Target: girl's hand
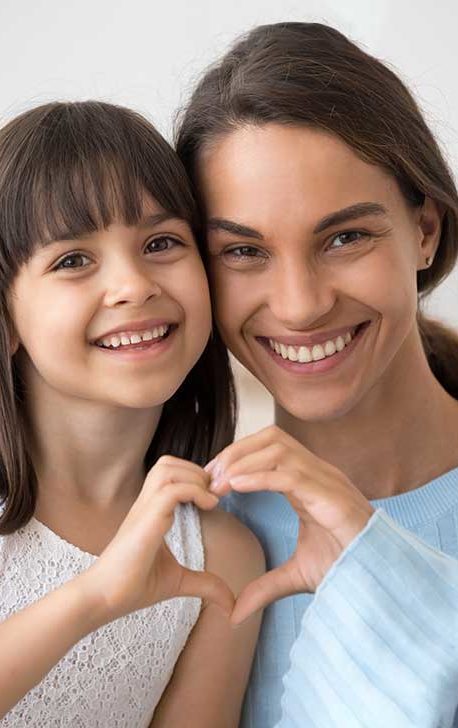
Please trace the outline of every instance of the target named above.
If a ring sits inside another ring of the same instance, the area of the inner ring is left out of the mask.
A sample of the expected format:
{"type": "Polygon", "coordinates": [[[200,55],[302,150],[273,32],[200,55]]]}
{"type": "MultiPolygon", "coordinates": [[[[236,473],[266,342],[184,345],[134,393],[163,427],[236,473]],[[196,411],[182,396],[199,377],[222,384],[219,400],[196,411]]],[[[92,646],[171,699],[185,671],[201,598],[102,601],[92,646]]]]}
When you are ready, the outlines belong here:
{"type": "Polygon", "coordinates": [[[283,493],[299,516],[299,530],[296,551],[288,561],[257,579],[246,587],[239,596],[231,618],[233,622],[240,623],[255,611],[280,598],[297,593],[314,592],[332,565],[344,549],[366,525],[374,511],[371,505],[341,471],[316,456],[275,425],[230,445],[204,468],[212,475],[211,490],[219,495],[227,494],[231,489],[240,492],[248,492],[268,490],[283,493]]]}
{"type": "Polygon", "coordinates": [[[131,612],[175,596],[196,596],[220,606],[227,614],[231,613],[234,603],[234,597],[228,586],[218,577],[209,573],[189,570],[178,563],[163,540],[173,522],[175,506],[180,503],[193,503],[202,510],[212,510],[218,502],[218,498],[207,491],[211,477],[199,466],[171,456],[162,456],[148,473],[140,494],[111,542],[84,575],[86,587],[90,584],[90,592],[102,607],[103,621],[110,621],[131,612]]]}

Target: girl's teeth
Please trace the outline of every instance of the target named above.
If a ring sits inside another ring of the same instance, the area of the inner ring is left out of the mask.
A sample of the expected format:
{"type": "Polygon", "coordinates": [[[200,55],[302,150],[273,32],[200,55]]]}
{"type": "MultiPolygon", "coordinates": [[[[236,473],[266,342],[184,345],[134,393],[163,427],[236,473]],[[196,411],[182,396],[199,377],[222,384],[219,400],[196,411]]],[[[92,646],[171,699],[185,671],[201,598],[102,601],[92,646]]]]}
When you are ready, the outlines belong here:
{"type": "Polygon", "coordinates": [[[308,363],[312,361],[312,357],[310,351],[307,347],[303,346],[299,348],[299,352],[298,361],[301,363],[308,363]]]}
{"type": "Polygon", "coordinates": [[[289,346],[288,349],[288,359],[292,361],[297,361],[298,359],[298,355],[295,349],[291,346],[289,346]]]}
{"type": "Polygon", "coordinates": [[[345,342],[342,336],[339,336],[336,340],[336,348],[338,352],[342,351],[343,350],[345,346],[345,342]]]}
{"type": "Polygon", "coordinates": [[[320,345],[314,345],[312,349],[312,357],[313,361],[323,360],[326,356],[325,352],[322,346],[320,345]]]}
{"type": "Polygon", "coordinates": [[[283,358],[294,362],[307,363],[321,360],[343,350],[348,343],[352,340],[352,333],[349,331],[342,336],[338,336],[335,340],[328,340],[322,345],[318,344],[310,348],[305,346],[295,347],[291,345],[286,345],[278,342],[273,339],[269,339],[269,346],[279,355],[283,358]]]}
{"type": "Polygon", "coordinates": [[[110,348],[116,348],[133,344],[137,344],[143,341],[152,341],[153,339],[157,339],[165,335],[169,329],[169,325],[163,325],[156,328],[140,333],[135,333],[131,335],[122,334],[104,338],[101,343],[102,343],[103,347],[110,348]]]}

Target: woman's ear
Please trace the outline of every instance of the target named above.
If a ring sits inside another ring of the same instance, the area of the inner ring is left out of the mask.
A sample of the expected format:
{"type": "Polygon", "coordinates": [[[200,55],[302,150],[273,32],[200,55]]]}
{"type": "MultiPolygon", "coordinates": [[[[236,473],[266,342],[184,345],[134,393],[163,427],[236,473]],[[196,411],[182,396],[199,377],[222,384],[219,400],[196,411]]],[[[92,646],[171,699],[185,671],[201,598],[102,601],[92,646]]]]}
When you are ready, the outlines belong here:
{"type": "Polygon", "coordinates": [[[420,233],[418,249],[418,270],[426,269],[430,267],[434,259],[440,240],[444,211],[436,201],[426,196],[424,202],[419,211],[419,221],[418,221],[420,233]]]}

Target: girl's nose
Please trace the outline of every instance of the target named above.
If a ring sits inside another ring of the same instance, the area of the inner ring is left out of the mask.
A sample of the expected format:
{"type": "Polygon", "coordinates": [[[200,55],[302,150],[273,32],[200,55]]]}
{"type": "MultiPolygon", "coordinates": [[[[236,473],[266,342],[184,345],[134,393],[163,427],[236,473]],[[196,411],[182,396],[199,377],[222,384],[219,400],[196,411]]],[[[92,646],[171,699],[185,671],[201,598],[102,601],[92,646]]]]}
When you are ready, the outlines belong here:
{"type": "Polygon", "coordinates": [[[336,292],[331,282],[323,274],[302,262],[298,264],[293,262],[289,265],[280,267],[273,278],[273,285],[270,291],[270,307],[276,319],[289,329],[294,330],[304,330],[314,325],[329,313],[335,305],[337,298],[336,292]]]}
{"type": "Polygon", "coordinates": [[[152,269],[146,270],[144,264],[142,268],[134,266],[123,266],[122,270],[115,273],[111,272],[110,279],[107,283],[105,298],[105,305],[110,307],[131,304],[138,306],[142,305],[151,298],[160,296],[162,292],[161,288],[155,277],[152,269]]]}

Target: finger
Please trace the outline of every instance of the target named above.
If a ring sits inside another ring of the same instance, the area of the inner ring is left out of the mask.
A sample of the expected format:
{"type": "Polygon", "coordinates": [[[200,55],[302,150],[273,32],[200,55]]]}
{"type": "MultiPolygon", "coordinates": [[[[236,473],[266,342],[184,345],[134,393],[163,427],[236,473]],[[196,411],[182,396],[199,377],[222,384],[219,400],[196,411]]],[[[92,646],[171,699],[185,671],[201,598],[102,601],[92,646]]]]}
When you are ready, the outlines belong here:
{"type": "Polygon", "coordinates": [[[263,448],[276,441],[290,437],[276,426],[270,426],[248,436],[247,436],[228,446],[223,450],[211,461],[205,466],[206,472],[211,472],[213,476],[217,477],[222,471],[233,463],[251,453],[263,448]]]}
{"type": "Polygon", "coordinates": [[[210,484],[210,476],[201,469],[196,469],[185,467],[181,464],[173,464],[159,461],[149,472],[145,480],[143,488],[149,492],[157,491],[171,483],[188,482],[201,487],[203,489],[207,490],[210,484]]]}
{"type": "Polygon", "coordinates": [[[179,503],[192,503],[202,510],[211,510],[218,504],[219,500],[217,496],[198,486],[187,483],[170,483],[159,492],[153,502],[157,511],[166,514],[170,514],[179,503]]]}
{"type": "Polygon", "coordinates": [[[208,572],[193,571],[183,567],[183,572],[179,590],[176,596],[193,596],[202,598],[205,602],[217,604],[227,616],[231,615],[235,602],[235,598],[232,592],[224,581],[219,577],[208,572]]]}
{"type": "Polygon", "coordinates": [[[302,590],[299,584],[295,584],[292,578],[290,568],[290,561],[264,574],[247,585],[241,592],[236,600],[234,608],[230,619],[233,624],[239,624],[255,612],[264,608],[278,599],[298,593],[302,590]]]}
{"type": "Polygon", "coordinates": [[[229,479],[230,488],[235,491],[240,492],[272,491],[287,494],[295,494],[299,490],[303,491],[308,490],[309,495],[315,494],[322,489],[315,481],[306,479],[301,473],[294,471],[288,471],[271,471],[257,472],[245,475],[234,476],[229,479]]]}
{"type": "Polygon", "coordinates": [[[153,467],[160,464],[162,465],[175,466],[184,468],[190,471],[194,471],[197,473],[204,474],[205,472],[204,468],[197,464],[188,460],[171,455],[162,455],[156,462],[153,467]]]}
{"type": "MultiPolygon", "coordinates": [[[[210,490],[221,495],[228,493],[230,489],[230,482],[231,478],[241,475],[247,475],[261,471],[264,472],[280,468],[285,464],[292,470],[295,468],[294,455],[283,443],[275,442],[262,449],[252,452],[229,466],[217,477],[213,477],[210,486],[210,490]]],[[[299,462],[297,468],[301,467],[299,462]]]]}
{"type": "Polygon", "coordinates": [[[170,528],[176,506],[180,503],[192,503],[202,510],[210,510],[216,507],[219,501],[218,497],[198,485],[191,484],[187,483],[169,483],[160,490],[153,491],[148,499],[142,499],[138,498],[121,527],[124,530],[143,524],[145,529],[158,538],[163,536],[170,528]]]}

